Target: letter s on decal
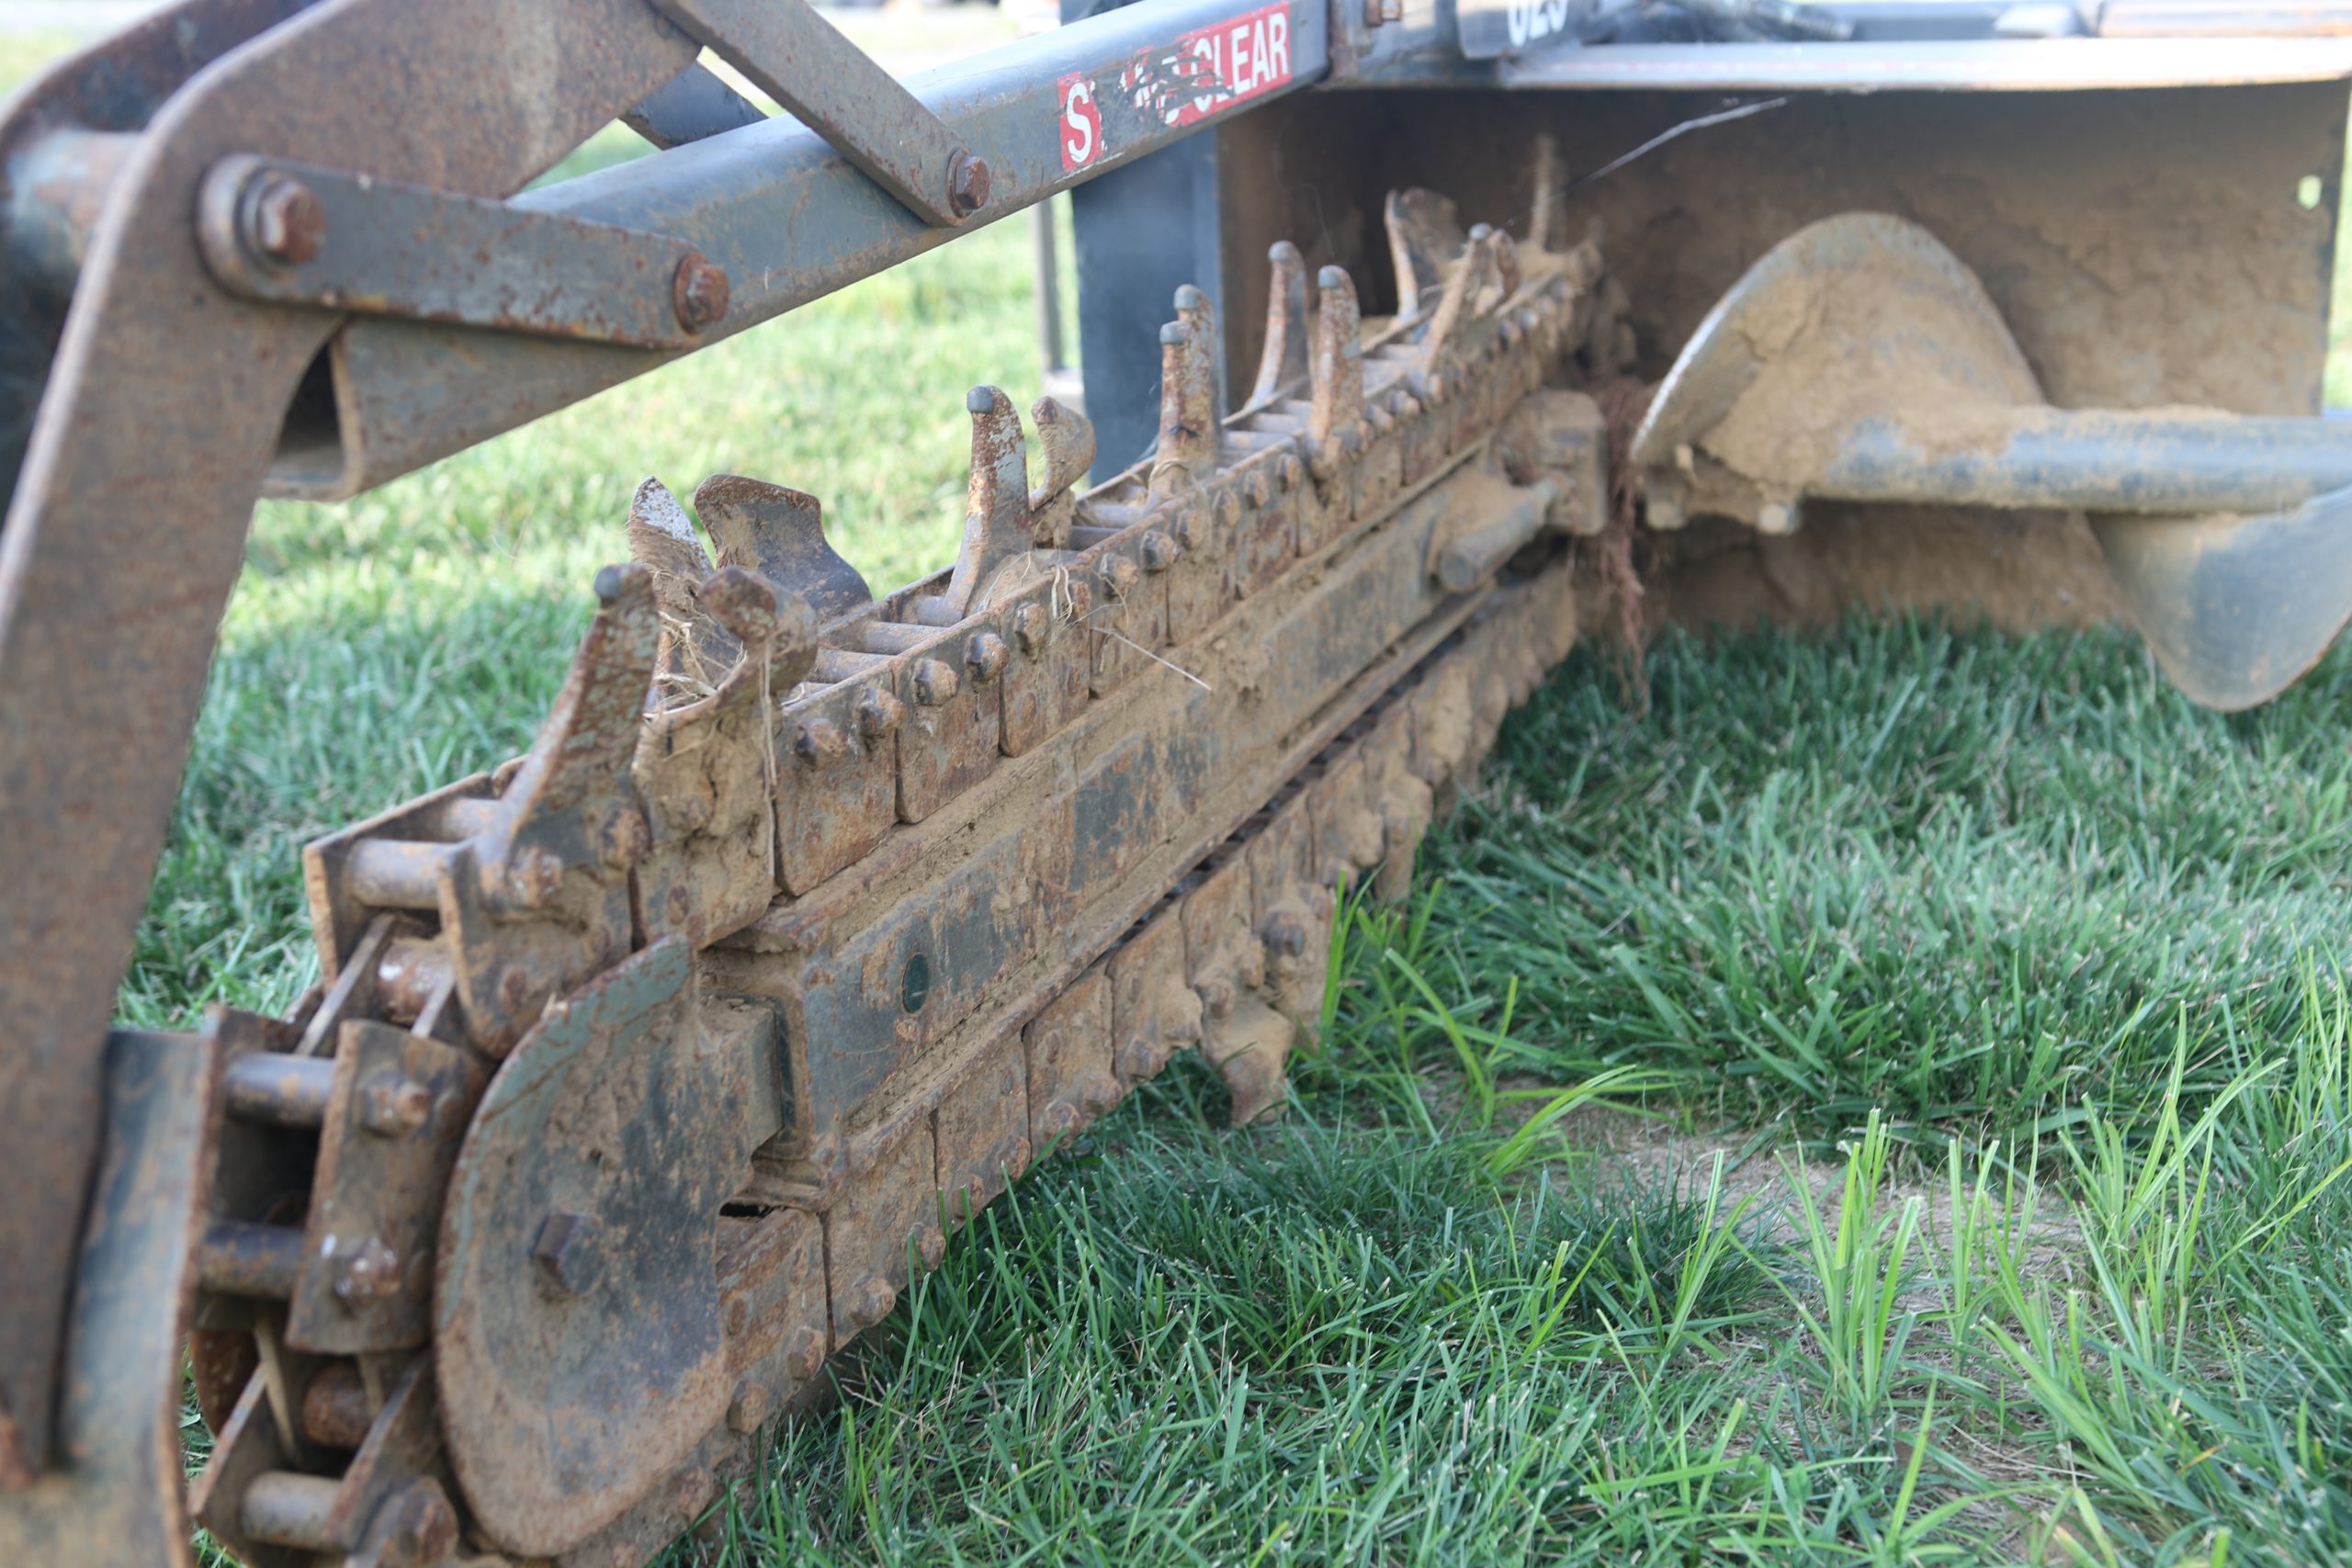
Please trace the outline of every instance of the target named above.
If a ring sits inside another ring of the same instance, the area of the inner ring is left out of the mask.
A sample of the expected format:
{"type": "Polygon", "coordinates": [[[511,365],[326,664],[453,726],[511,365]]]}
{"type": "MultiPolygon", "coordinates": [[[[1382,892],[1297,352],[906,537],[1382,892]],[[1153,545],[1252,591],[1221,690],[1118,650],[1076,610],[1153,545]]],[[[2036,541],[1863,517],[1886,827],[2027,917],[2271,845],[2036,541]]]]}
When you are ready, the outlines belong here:
{"type": "Polygon", "coordinates": [[[1083,74],[1073,74],[1060,79],[1062,107],[1060,145],[1062,169],[1070,172],[1089,165],[1099,157],[1102,146],[1102,123],[1093,82],[1083,74]]]}

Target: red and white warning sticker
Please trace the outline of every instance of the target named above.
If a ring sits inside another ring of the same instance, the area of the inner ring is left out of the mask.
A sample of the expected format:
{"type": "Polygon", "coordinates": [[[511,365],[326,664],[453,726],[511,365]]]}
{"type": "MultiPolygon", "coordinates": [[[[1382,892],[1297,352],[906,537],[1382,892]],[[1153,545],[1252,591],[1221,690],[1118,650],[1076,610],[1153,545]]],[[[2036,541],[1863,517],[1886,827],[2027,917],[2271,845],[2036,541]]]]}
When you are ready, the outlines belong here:
{"type": "MultiPolygon", "coordinates": [[[[1181,36],[1170,46],[1143,51],[1121,70],[1115,92],[1136,108],[1171,129],[1188,127],[1291,82],[1291,17],[1287,0],[1278,0],[1246,14],[1181,36]]],[[[1089,75],[1076,73],[1060,78],[1059,139],[1064,170],[1074,171],[1097,162],[1106,151],[1100,96],[1106,90],[1089,75]]]]}

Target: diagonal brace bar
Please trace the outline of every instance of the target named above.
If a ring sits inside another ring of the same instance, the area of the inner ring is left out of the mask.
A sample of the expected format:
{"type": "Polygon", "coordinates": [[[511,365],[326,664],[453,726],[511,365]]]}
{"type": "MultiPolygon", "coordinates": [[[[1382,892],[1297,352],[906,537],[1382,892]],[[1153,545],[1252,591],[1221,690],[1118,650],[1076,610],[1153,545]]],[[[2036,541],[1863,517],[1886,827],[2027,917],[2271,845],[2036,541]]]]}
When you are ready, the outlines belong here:
{"type": "Polygon", "coordinates": [[[658,8],[840,151],[851,163],[933,227],[956,227],[986,203],[986,175],[958,177],[958,164],[976,164],[940,118],[801,0],[652,0],[658,8]]]}

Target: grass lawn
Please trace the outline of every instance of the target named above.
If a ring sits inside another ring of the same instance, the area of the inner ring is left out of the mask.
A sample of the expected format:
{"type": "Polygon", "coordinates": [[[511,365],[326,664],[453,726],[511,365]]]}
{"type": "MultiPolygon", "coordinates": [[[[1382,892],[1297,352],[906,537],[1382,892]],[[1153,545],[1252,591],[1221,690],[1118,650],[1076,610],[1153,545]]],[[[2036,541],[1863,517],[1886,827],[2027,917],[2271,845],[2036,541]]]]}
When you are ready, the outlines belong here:
{"type": "MultiPolygon", "coordinates": [[[[1290,1120],[1270,1132],[1226,1133],[1210,1076],[1186,1061],[987,1212],[843,1372],[842,1400],[781,1434],[768,1483],[680,1556],[737,1562],[2352,1562],[2352,1021],[2344,965],[2352,878],[2352,649],[2259,713],[2223,718],[2188,705],[2122,632],[2030,637],[1858,621],[1823,637],[1669,637],[1652,652],[1653,710],[1630,717],[1603,659],[1579,651],[1508,728],[1479,795],[1432,836],[1409,903],[1351,910],[1325,1049],[1298,1067],[1290,1120]]],[[[903,581],[950,553],[963,502],[967,385],[995,379],[1025,401],[1036,378],[1023,230],[1004,223],[639,383],[339,507],[265,505],[222,639],[165,858],[119,1010],[129,1022],[180,1028],[209,1000],[281,1010],[315,977],[295,861],[302,840],[514,753],[545,713],[642,473],[682,491],[720,468],[786,481],[823,496],[843,550],[877,582],[903,581]]],[[[37,51],[0,49],[0,81],[37,51]]]]}

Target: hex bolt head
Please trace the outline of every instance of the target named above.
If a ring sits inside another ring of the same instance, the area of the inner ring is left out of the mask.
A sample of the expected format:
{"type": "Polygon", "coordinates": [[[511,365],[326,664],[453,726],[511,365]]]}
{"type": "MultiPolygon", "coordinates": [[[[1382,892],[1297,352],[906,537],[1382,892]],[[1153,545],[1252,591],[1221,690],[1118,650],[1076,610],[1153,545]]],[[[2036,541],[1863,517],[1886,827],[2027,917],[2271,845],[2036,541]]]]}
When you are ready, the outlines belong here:
{"type": "Polygon", "coordinates": [[[405,1288],[400,1258],[385,1243],[371,1235],[340,1258],[334,1271],[333,1292],[345,1306],[356,1311],[371,1303],[397,1295],[405,1288]]]}
{"type": "Polygon", "coordinates": [[[895,1288],[879,1276],[870,1276],[854,1290],[847,1303],[852,1323],[857,1330],[869,1326],[887,1317],[895,1305],[897,1297],[895,1288]]]}
{"type": "Polygon", "coordinates": [[[822,1367],[826,1352],[825,1337],[816,1329],[805,1326],[797,1330],[787,1344],[784,1361],[785,1369],[796,1381],[804,1382],[814,1378],[822,1367]]]}
{"type": "Polygon", "coordinates": [[[729,311],[731,295],[731,283],[725,270],[697,252],[690,252],[680,261],[673,281],[673,310],[681,328],[690,333],[699,333],[723,320],[729,311]]]}
{"type": "Polygon", "coordinates": [[[748,1435],[758,1430],[776,1405],[774,1392],[765,1384],[754,1379],[744,1378],[736,1386],[726,1417],[729,1429],[740,1435],[748,1435]]]}
{"type": "Polygon", "coordinates": [[[1144,570],[1156,573],[1169,570],[1178,558],[1180,550],[1177,541],[1170,535],[1155,528],[1145,530],[1140,541],[1140,553],[1144,570]]]}
{"type": "Polygon", "coordinates": [[[837,726],[826,720],[813,720],[800,727],[790,744],[793,753],[800,762],[812,767],[820,767],[848,756],[851,747],[849,739],[837,726]]]}
{"type": "Polygon", "coordinates": [[[954,666],[944,660],[927,658],[917,662],[913,674],[913,689],[917,704],[929,707],[940,706],[953,699],[961,689],[961,681],[954,666]]]}
{"type": "Polygon", "coordinates": [[[1306,922],[1295,913],[1282,909],[1268,916],[1261,933],[1265,945],[1278,955],[1292,958],[1301,957],[1306,950],[1309,935],[1306,922]]]}
{"type": "Polygon", "coordinates": [[[959,218],[969,217],[988,205],[991,196],[992,175],[987,160],[959,148],[951,157],[948,176],[949,204],[952,211],[959,218]]]}
{"type": "Polygon", "coordinates": [[[1011,649],[1003,638],[994,633],[981,632],[971,637],[967,644],[966,660],[976,682],[986,683],[1001,674],[1011,659],[1011,649]]]}
{"type": "Polygon", "coordinates": [[[532,1247],[532,1258],[541,1295],[550,1300],[570,1299],[584,1292],[594,1286],[601,1269],[598,1242],[599,1222],[593,1216],[558,1211],[545,1216],[532,1247]]]}
{"type": "Polygon", "coordinates": [[[1032,658],[1039,656],[1048,645],[1050,638],[1050,618],[1044,606],[1032,603],[1019,606],[1012,617],[1012,627],[1015,639],[1023,654],[1032,658]]]}
{"type": "Polygon", "coordinates": [[[1238,998],[1232,982],[1221,976],[1210,976],[1196,983],[1194,987],[1209,1016],[1222,1018],[1229,1014],[1238,998]]]}
{"type": "Polygon", "coordinates": [[[894,693],[876,687],[868,690],[859,700],[857,706],[857,720],[861,733],[870,742],[885,739],[899,728],[906,715],[906,705],[894,693]]]}
{"type": "Polygon", "coordinates": [[[273,265],[298,265],[313,259],[323,246],[326,235],[325,213],[319,198],[305,184],[282,172],[264,170],[246,187],[242,207],[242,237],[246,249],[257,259],[273,265]]]}
{"type": "Polygon", "coordinates": [[[432,1113],[434,1100],[429,1087],[402,1073],[389,1070],[374,1074],[359,1086],[357,1095],[358,1120],[366,1131],[385,1137],[403,1137],[422,1127],[432,1113]]]}

